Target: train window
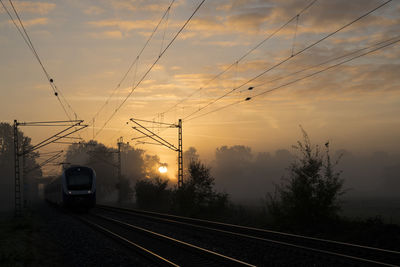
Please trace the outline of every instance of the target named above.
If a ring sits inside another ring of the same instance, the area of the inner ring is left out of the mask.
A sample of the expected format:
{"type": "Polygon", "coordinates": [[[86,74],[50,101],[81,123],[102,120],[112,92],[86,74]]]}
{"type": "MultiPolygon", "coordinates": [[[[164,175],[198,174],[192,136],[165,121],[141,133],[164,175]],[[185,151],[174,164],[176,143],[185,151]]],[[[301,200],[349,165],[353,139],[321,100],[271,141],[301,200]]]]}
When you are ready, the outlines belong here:
{"type": "Polygon", "coordinates": [[[66,181],[68,190],[90,190],[92,187],[92,173],[90,169],[84,168],[79,168],[71,170],[66,174],[66,181]]]}

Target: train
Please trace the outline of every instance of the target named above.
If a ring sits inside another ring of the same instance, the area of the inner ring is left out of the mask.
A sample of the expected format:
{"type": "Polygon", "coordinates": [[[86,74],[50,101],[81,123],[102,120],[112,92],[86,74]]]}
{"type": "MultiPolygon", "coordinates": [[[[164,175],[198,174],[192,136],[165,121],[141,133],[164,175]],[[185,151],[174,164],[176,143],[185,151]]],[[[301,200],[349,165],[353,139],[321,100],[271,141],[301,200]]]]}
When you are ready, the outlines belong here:
{"type": "Polygon", "coordinates": [[[93,208],[96,204],[96,173],[92,168],[84,166],[70,166],[72,167],[65,168],[60,176],[55,179],[45,186],[44,191],[45,200],[50,203],[67,208],[71,208],[88,209],[93,208]]]}

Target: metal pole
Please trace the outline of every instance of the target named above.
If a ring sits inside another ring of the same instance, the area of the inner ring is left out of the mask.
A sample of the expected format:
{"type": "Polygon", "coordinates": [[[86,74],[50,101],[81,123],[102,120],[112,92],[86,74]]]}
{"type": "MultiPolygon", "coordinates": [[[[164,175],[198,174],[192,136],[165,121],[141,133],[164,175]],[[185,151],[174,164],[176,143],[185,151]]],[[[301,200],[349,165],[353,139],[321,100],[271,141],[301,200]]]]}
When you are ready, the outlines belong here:
{"type": "MultiPolygon", "coordinates": [[[[131,128],[137,131],[144,135],[144,137],[132,138],[132,140],[143,138],[150,138],[155,141],[160,145],[162,145],[174,151],[178,152],[178,187],[182,187],[184,178],[183,169],[183,153],[182,130],[182,121],[183,120],[179,119],[178,125],[172,124],[167,124],[177,128],[178,128],[178,148],[147,128],[137,122],[136,119],[131,118],[130,120],[134,123],[140,127],[133,127],[131,128]]],[[[149,122],[155,124],[160,123],[152,121],[142,120],[138,120],[140,121],[149,122]]],[[[141,142],[141,143],[152,144],[156,143],[141,142]]],[[[162,123],[165,124],[167,123],[162,123]]]]}
{"type": "Polygon", "coordinates": [[[26,153],[24,153],[26,149],[26,145],[25,140],[23,140],[22,145],[22,180],[21,178],[22,190],[21,201],[23,204],[23,208],[26,208],[27,206],[27,183],[26,160],[26,153]]]}
{"type": "Polygon", "coordinates": [[[15,216],[18,217],[22,215],[21,198],[20,174],[19,156],[18,137],[18,124],[17,120],[14,120],[13,133],[14,131],[14,167],[15,187],[15,216]]]}
{"type": "Polygon", "coordinates": [[[183,153],[182,134],[182,121],[183,120],[179,119],[178,128],[178,187],[181,187],[183,184],[183,153]]]}
{"type": "Polygon", "coordinates": [[[92,132],[93,130],[92,140],[96,139],[94,138],[95,134],[95,118],[93,118],[93,123],[92,132]]]}
{"type": "Polygon", "coordinates": [[[121,180],[122,180],[121,165],[121,148],[123,140],[123,139],[121,136],[118,140],[118,202],[121,203],[122,201],[121,189],[122,185],[121,180]]]}

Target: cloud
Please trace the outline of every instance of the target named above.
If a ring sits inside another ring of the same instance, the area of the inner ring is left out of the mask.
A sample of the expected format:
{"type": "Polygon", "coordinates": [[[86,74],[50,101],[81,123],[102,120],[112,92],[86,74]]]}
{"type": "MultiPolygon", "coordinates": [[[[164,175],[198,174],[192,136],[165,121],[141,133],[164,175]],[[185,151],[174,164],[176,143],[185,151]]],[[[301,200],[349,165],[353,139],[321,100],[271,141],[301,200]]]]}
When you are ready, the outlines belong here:
{"type": "Polygon", "coordinates": [[[42,15],[47,14],[51,11],[56,7],[56,4],[52,3],[41,2],[31,1],[15,1],[14,3],[15,7],[18,12],[22,12],[33,13],[42,15]]]}
{"type": "MultiPolygon", "coordinates": [[[[113,9],[120,10],[124,10],[132,12],[133,11],[140,11],[155,12],[159,13],[161,11],[159,10],[164,10],[169,6],[170,2],[164,2],[160,3],[160,1],[154,0],[128,0],[130,1],[122,0],[111,0],[113,1],[109,1],[113,9]]],[[[183,4],[183,1],[176,1],[173,6],[174,8],[183,4]]]]}
{"type": "Polygon", "coordinates": [[[182,67],[180,66],[171,66],[170,69],[174,71],[177,71],[182,69],[182,67]]]}
{"type": "MultiPolygon", "coordinates": [[[[30,27],[38,25],[44,25],[48,24],[49,19],[47,18],[43,17],[41,18],[37,18],[28,20],[24,20],[23,22],[25,27],[30,27]]],[[[12,21],[10,21],[8,22],[12,24],[12,21]]]]}
{"type": "Polygon", "coordinates": [[[246,13],[241,14],[233,15],[227,18],[226,25],[232,28],[233,28],[238,31],[256,33],[260,31],[264,23],[268,21],[268,17],[264,15],[270,11],[270,9],[260,9],[262,10],[253,11],[246,13]]]}
{"type": "MultiPolygon", "coordinates": [[[[296,1],[289,0],[279,2],[278,4],[267,1],[237,1],[230,3],[210,4],[206,14],[202,13],[192,19],[186,30],[179,37],[183,39],[200,38],[209,38],[219,35],[225,36],[235,34],[256,35],[262,33],[266,36],[274,32],[278,27],[297,14],[305,5],[296,1]]],[[[326,33],[337,29],[375,6],[379,2],[374,1],[361,5],[360,0],[349,3],[344,0],[339,0],[321,4],[317,3],[299,17],[297,35],[301,35],[326,33]]],[[[148,36],[155,27],[157,20],[146,19],[140,20],[109,19],[89,22],[90,25],[97,27],[113,27],[123,31],[139,30],[139,34],[148,36]]],[[[362,30],[368,30],[364,27],[392,27],[398,24],[398,19],[386,17],[380,15],[372,14],[343,31],[362,30]]],[[[152,2],[132,1],[128,2],[112,1],[114,8],[130,10],[146,10],[155,11],[163,8],[152,2]]],[[[296,23],[294,21],[281,30],[276,36],[291,39],[294,33],[296,23]]],[[[173,31],[182,25],[184,21],[170,18],[168,28],[173,31]]],[[[239,42],[214,41],[213,45],[226,46],[237,46],[239,42]]],[[[347,37],[341,37],[343,42],[347,37]]]]}
{"type": "Polygon", "coordinates": [[[85,14],[90,15],[100,15],[100,14],[104,13],[105,10],[99,7],[95,6],[91,6],[87,8],[84,11],[85,14]]]}
{"type": "MultiPolygon", "coordinates": [[[[262,33],[266,35],[273,33],[279,26],[284,24],[306,6],[303,2],[288,0],[276,2],[268,1],[255,1],[247,0],[243,1],[223,2],[215,5],[215,10],[221,12],[195,19],[191,22],[190,29],[198,32],[203,37],[209,37],[216,34],[221,34],[225,35],[236,33],[251,35],[262,33]]],[[[318,2],[301,15],[298,22],[298,35],[305,34],[316,34],[327,33],[337,29],[382,3],[379,1],[371,1],[367,2],[360,0],[351,1],[341,0],[333,1],[318,2]]],[[[371,14],[354,24],[342,32],[347,32],[355,30],[367,31],[374,27],[394,27],[399,25],[397,18],[385,17],[389,6],[382,8],[383,14],[378,12],[371,14]]],[[[287,38],[293,36],[296,24],[296,20],[294,20],[279,32],[276,36],[287,38]]]]}
{"type": "Polygon", "coordinates": [[[230,47],[239,46],[243,46],[245,44],[249,45],[247,44],[249,43],[245,43],[238,41],[210,41],[206,44],[212,45],[224,47],[230,47]]]}
{"type": "Polygon", "coordinates": [[[157,22],[153,20],[134,20],[136,21],[128,20],[102,20],[98,21],[93,21],[89,22],[90,25],[101,28],[117,28],[124,31],[129,31],[139,29],[153,29],[156,25],[157,22]]]}
{"type": "Polygon", "coordinates": [[[123,38],[123,34],[119,31],[106,31],[102,32],[96,33],[92,33],[88,34],[93,38],[100,39],[121,39],[123,38]]]}
{"type": "Polygon", "coordinates": [[[137,10],[137,5],[135,1],[121,1],[117,0],[119,1],[110,1],[111,4],[114,9],[119,9],[133,11],[137,10]]]}

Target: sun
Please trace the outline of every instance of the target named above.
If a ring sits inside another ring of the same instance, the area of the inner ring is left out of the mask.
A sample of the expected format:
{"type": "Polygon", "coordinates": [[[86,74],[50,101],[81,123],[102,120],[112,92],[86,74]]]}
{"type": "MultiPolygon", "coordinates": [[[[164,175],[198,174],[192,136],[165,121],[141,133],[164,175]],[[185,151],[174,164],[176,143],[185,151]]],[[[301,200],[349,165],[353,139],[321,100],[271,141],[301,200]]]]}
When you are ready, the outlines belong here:
{"type": "Polygon", "coordinates": [[[167,167],[165,166],[160,166],[158,169],[160,173],[166,173],[167,171],[167,167]]]}

